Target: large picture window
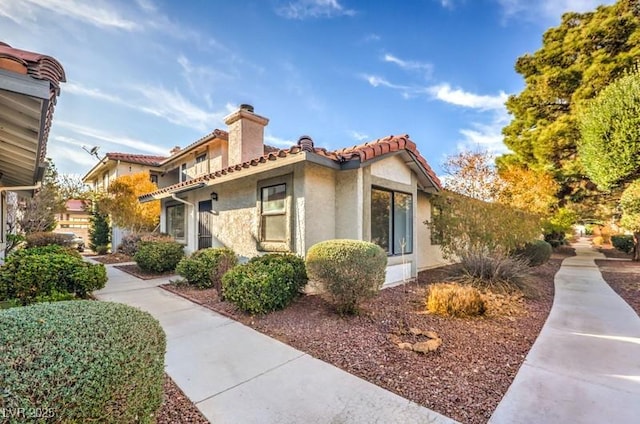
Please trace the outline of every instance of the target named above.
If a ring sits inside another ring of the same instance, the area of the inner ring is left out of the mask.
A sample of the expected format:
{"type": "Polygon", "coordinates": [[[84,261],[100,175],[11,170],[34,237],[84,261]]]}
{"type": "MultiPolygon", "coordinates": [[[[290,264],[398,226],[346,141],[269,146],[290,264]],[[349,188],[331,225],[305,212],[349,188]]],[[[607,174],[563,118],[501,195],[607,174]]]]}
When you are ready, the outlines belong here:
{"type": "Polygon", "coordinates": [[[371,195],[371,241],[386,250],[389,255],[411,254],[413,250],[413,206],[412,195],[400,192],[396,192],[379,188],[373,188],[371,195]]]}
{"type": "Polygon", "coordinates": [[[185,204],[178,204],[174,205],[167,206],[166,211],[167,223],[166,221],[167,233],[174,237],[178,241],[185,241],[185,204]]]}
{"type": "Polygon", "coordinates": [[[261,241],[270,242],[287,242],[287,220],[286,197],[286,184],[281,184],[261,188],[261,241]]]}

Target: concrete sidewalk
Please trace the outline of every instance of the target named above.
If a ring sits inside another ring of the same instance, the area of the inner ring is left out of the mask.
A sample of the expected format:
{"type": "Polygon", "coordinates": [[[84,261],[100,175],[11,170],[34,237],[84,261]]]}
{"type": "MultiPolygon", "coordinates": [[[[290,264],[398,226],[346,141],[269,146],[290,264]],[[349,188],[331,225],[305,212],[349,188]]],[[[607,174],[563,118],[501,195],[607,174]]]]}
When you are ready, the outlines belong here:
{"type": "Polygon", "coordinates": [[[550,314],[539,336],[505,396],[490,419],[490,423],[498,424],[529,423],[640,423],[640,318],[604,281],[593,260],[605,257],[592,249],[585,239],[575,246],[577,256],[565,259],[555,278],[555,298],[550,314]]]}
{"type": "Polygon", "coordinates": [[[98,299],[124,303],[147,311],[159,320],[167,336],[166,371],[206,417],[215,424],[364,423],[453,423],[456,422],[277,341],[234,321],[168,292],[156,286],[168,282],[167,278],[144,281],[116,269],[112,266],[107,266],[109,281],[104,289],[94,293],[98,299]]]}

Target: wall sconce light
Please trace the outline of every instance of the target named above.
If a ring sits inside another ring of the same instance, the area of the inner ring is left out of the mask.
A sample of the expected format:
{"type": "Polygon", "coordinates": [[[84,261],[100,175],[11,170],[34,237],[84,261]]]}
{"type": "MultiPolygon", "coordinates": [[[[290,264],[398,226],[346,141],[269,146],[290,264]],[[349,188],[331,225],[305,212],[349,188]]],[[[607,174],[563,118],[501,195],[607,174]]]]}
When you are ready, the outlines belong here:
{"type": "Polygon", "coordinates": [[[212,201],[217,201],[218,199],[218,194],[216,192],[212,192],[210,195],[212,201]]]}

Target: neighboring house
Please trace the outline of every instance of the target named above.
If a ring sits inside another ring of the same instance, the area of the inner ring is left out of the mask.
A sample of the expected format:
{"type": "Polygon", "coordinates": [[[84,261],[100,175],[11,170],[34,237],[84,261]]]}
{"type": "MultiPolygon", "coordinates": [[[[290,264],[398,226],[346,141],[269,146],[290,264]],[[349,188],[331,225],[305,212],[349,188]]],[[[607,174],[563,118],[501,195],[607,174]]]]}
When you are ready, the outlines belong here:
{"type": "Polygon", "coordinates": [[[7,214],[7,192],[16,192],[20,197],[31,196],[39,187],[43,177],[46,165],[46,147],[57,97],[60,91],[59,84],[66,81],[64,71],[60,63],[55,59],[45,55],[12,48],[8,44],[0,42],[0,258],[3,257],[6,244],[7,214]]]}
{"type": "Polygon", "coordinates": [[[90,216],[89,211],[85,209],[85,201],[83,200],[72,199],[67,201],[65,205],[65,210],[57,216],[57,226],[54,232],[72,232],[81,237],[88,243],[89,238],[90,216]]]}
{"type": "Polygon", "coordinates": [[[157,191],[141,196],[140,201],[162,200],[161,229],[185,244],[188,252],[208,247],[227,246],[246,258],[266,252],[292,252],[304,256],[309,248],[317,242],[337,238],[369,240],[383,247],[388,253],[387,284],[415,277],[418,271],[444,263],[439,246],[432,245],[429,228],[422,223],[431,217],[430,196],[441,190],[440,181],[407,135],[391,136],[358,146],[332,151],[315,147],[311,137],[302,136],[296,145],[282,150],[265,147],[263,143],[263,131],[269,120],[252,112],[254,107],[242,105],[240,109],[225,118],[229,133],[217,130],[174,154],[160,164],[166,175],[157,191]]]}
{"type": "MultiPolygon", "coordinates": [[[[83,178],[83,182],[88,185],[94,191],[106,191],[110,183],[120,176],[135,174],[141,172],[148,172],[151,180],[158,185],[164,178],[163,171],[158,165],[167,158],[162,156],[122,153],[107,153],[83,178]]],[[[120,227],[112,226],[111,242],[113,250],[119,245],[125,232],[120,227]]]]}

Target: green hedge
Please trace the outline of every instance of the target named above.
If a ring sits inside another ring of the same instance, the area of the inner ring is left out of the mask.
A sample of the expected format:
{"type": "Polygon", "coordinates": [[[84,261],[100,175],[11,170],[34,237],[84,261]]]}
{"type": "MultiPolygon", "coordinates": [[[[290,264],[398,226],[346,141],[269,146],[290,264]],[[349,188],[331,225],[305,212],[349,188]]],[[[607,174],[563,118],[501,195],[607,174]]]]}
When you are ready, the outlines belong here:
{"type": "Polygon", "coordinates": [[[23,305],[50,298],[57,299],[56,293],[63,294],[71,294],[82,298],[87,296],[90,292],[103,288],[107,280],[106,270],[103,264],[91,264],[83,261],[79,254],[59,246],[47,246],[18,250],[8,257],[5,263],[0,269],[0,300],[16,299],[23,305]]]}
{"type": "Polygon", "coordinates": [[[222,291],[222,276],[238,262],[236,254],[231,249],[225,248],[211,248],[199,250],[193,253],[190,257],[181,259],[176,268],[176,272],[187,280],[188,283],[199,288],[209,288],[214,287],[220,295],[222,291]]]}
{"type": "Polygon", "coordinates": [[[539,266],[545,263],[550,259],[553,249],[551,244],[543,240],[535,240],[535,241],[525,244],[525,246],[514,253],[515,256],[526,261],[528,265],[532,267],[539,266]]]}
{"type": "MultiPolygon", "coordinates": [[[[150,423],[155,422],[153,415],[162,402],[164,370],[165,336],[158,322],[147,313],[121,304],[92,301],[73,301],[69,302],[46,303],[0,311],[0,379],[3,391],[0,406],[6,411],[40,411],[46,418],[36,422],[90,422],[113,423],[133,422],[150,423]]],[[[25,418],[4,416],[9,423],[23,423],[25,418]]]]}
{"type": "Polygon", "coordinates": [[[301,258],[294,255],[271,254],[254,258],[246,264],[237,266],[228,271],[223,277],[222,282],[224,299],[234,303],[239,309],[252,314],[267,313],[275,310],[282,309],[290,304],[306,283],[306,273],[304,269],[304,262],[301,258]]]}
{"type": "Polygon", "coordinates": [[[634,240],[632,235],[611,235],[611,241],[614,248],[628,254],[632,253],[634,248],[634,240]]]}
{"type": "Polygon", "coordinates": [[[387,261],[387,256],[385,251],[375,244],[369,242],[354,240],[330,240],[315,244],[308,251],[306,261],[306,267],[310,279],[321,285],[324,291],[324,295],[336,308],[340,314],[352,314],[358,312],[359,306],[362,301],[377,294],[384,283],[387,261]]]}
{"type": "Polygon", "coordinates": [[[176,266],[184,256],[184,245],[174,241],[141,241],[138,245],[138,249],[134,256],[134,260],[141,269],[148,272],[156,272],[160,273],[175,270],[176,266]]]}

